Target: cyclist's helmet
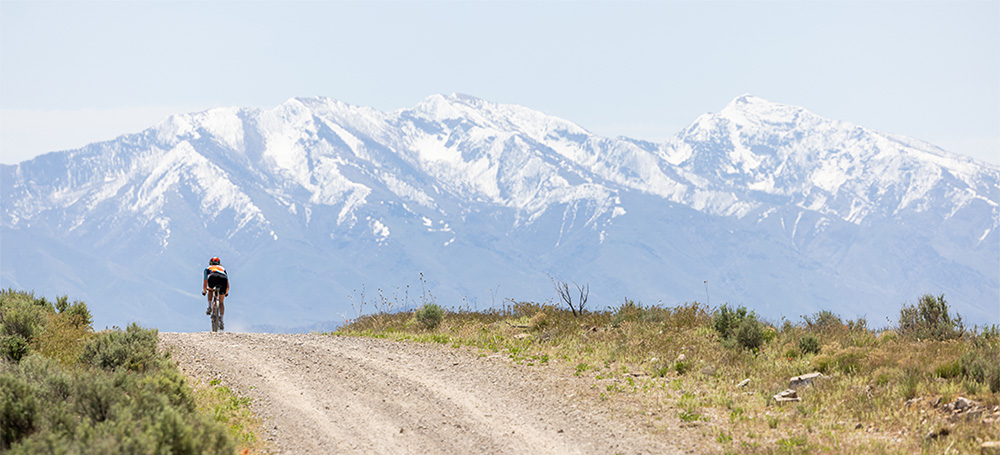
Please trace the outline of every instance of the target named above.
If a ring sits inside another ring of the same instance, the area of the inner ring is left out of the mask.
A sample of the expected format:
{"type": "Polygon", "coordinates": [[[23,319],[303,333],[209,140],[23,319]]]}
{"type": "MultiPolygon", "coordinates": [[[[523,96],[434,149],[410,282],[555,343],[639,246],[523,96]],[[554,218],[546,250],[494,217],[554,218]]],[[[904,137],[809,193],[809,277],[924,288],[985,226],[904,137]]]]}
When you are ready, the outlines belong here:
{"type": "Polygon", "coordinates": [[[217,257],[212,257],[209,262],[210,265],[219,265],[221,262],[219,258],[217,257]]]}

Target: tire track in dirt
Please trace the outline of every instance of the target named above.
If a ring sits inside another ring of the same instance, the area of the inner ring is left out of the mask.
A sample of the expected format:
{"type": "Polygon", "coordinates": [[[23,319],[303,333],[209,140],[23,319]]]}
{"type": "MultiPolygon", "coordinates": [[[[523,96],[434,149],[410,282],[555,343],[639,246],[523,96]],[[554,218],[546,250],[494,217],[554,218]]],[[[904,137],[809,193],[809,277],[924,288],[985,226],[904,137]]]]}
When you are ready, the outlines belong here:
{"type": "Polygon", "coordinates": [[[185,374],[204,380],[215,379],[253,400],[252,408],[264,421],[264,430],[257,435],[270,439],[277,453],[469,454],[474,453],[519,454],[677,453],[681,451],[615,418],[599,405],[574,396],[564,380],[543,375],[547,370],[516,365],[499,355],[486,356],[444,346],[372,339],[306,334],[201,333],[160,333],[161,342],[185,374]]]}

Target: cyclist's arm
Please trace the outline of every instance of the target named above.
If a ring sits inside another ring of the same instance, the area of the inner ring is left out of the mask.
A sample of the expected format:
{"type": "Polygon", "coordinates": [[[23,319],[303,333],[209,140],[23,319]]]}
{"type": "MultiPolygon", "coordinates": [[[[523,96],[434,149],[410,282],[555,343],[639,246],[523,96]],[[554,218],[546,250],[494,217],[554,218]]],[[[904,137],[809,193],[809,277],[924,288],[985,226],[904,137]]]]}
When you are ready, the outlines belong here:
{"type": "Polygon", "coordinates": [[[207,291],[208,286],[207,281],[207,279],[203,279],[203,293],[204,295],[207,291]]]}
{"type": "Polygon", "coordinates": [[[225,295],[228,297],[230,292],[231,292],[231,280],[228,279],[228,276],[227,279],[227,290],[225,295]]]}

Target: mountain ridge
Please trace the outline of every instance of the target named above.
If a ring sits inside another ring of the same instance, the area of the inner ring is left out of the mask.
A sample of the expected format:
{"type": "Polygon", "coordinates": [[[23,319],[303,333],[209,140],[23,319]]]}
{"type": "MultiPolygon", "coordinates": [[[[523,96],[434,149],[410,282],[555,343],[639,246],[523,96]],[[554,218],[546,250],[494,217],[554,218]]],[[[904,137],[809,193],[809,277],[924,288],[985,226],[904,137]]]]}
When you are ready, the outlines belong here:
{"type": "MultiPolygon", "coordinates": [[[[777,279],[821,280],[778,298],[819,300],[818,292],[837,294],[836,281],[860,283],[843,298],[916,299],[891,285],[883,285],[849,270],[867,261],[888,270],[883,278],[937,290],[954,288],[981,320],[998,319],[988,300],[997,295],[996,262],[1000,168],[943,151],[926,143],[816,116],[803,108],[772,103],[749,95],[737,97],[717,114],[706,114],[662,144],[596,136],[576,124],[529,109],[457,94],[430,96],[412,108],[386,112],[320,97],[291,99],[273,109],[221,108],[172,116],[142,132],[1,168],[4,207],[1,228],[60,245],[97,259],[108,249],[108,270],[142,257],[161,267],[192,267],[199,250],[229,253],[262,277],[291,275],[266,271],[265,262],[301,270],[304,266],[279,257],[282,251],[299,251],[308,265],[345,257],[321,267],[356,279],[346,286],[328,273],[303,271],[323,292],[300,292],[314,299],[335,298],[329,306],[343,309],[345,293],[374,276],[382,290],[411,282],[420,270],[435,270],[445,297],[457,301],[494,286],[477,274],[458,284],[451,263],[497,276],[536,300],[546,295],[547,275],[614,283],[594,295],[609,300],[631,290],[613,265],[563,264],[581,257],[629,261],[605,249],[622,242],[649,262],[621,268],[640,274],[645,270],[673,270],[677,279],[640,278],[643,299],[696,300],[696,285],[711,277],[733,301],[760,306],[765,289],[772,293],[777,279]],[[917,250],[922,270],[942,260],[952,275],[972,277],[950,287],[925,271],[913,275],[861,250],[859,245],[878,246],[873,237],[898,246],[898,257],[913,260],[917,250]],[[716,266],[696,258],[701,252],[751,269],[761,265],[704,243],[741,247],[725,236],[756,238],[762,262],[777,269],[758,286],[748,271],[716,266]],[[811,263],[823,274],[807,275],[781,261],[811,263]],[[684,272],[665,251],[703,264],[684,272]],[[654,239],[661,232],[673,232],[685,245],[654,239]],[[919,250],[898,243],[902,234],[918,240],[919,250]],[[489,258],[492,265],[472,264],[467,256],[489,258]],[[688,218],[705,232],[675,224],[688,218]],[[369,264],[356,270],[348,271],[352,263],[369,264]],[[525,275],[521,261],[533,263],[525,275]]],[[[6,241],[1,284],[47,288],[13,262],[6,241]]],[[[70,271],[78,267],[59,253],[38,261],[70,271]]],[[[108,291],[94,291],[77,276],[77,294],[102,299],[108,291]]],[[[157,284],[168,288],[166,302],[184,299],[178,285],[157,284]]],[[[304,326],[320,320],[301,315],[284,323],[304,326]]],[[[276,302],[290,299],[279,291],[260,292],[276,302]]],[[[194,324],[193,317],[167,314],[179,324],[194,324]]],[[[181,283],[180,273],[170,271],[161,282],[181,283]]],[[[320,305],[298,304],[305,315],[320,305]]]]}

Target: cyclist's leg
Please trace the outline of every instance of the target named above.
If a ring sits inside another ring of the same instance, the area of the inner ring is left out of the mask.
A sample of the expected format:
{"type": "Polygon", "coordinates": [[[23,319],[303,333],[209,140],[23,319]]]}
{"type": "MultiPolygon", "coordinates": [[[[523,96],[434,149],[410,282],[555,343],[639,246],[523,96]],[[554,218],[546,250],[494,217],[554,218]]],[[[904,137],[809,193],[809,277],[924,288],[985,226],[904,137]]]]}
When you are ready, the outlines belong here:
{"type": "Polygon", "coordinates": [[[220,287],[218,288],[219,294],[219,301],[220,329],[224,329],[224,314],[225,310],[224,303],[225,298],[228,293],[229,289],[229,284],[227,278],[223,278],[220,283],[220,287]]]}
{"type": "Polygon", "coordinates": [[[207,297],[208,301],[207,305],[206,314],[211,314],[212,300],[214,296],[214,292],[215,292],[214,288],[209,287],[207,291],[207,297]]]}
{"type": "Polygon", "coordinates": [[[228,284],[224,282],[221,286],[218,291],[219,313],[219,329],[224,331],[224,303],[226,291],[228,284]]]}
{"type": "Polygon", "coordinates": [[[229,283],[227,278],[220,279],[219,288],[219,295],[220,315],[224,315],[224,300],[229,290],[229,283]]]}

